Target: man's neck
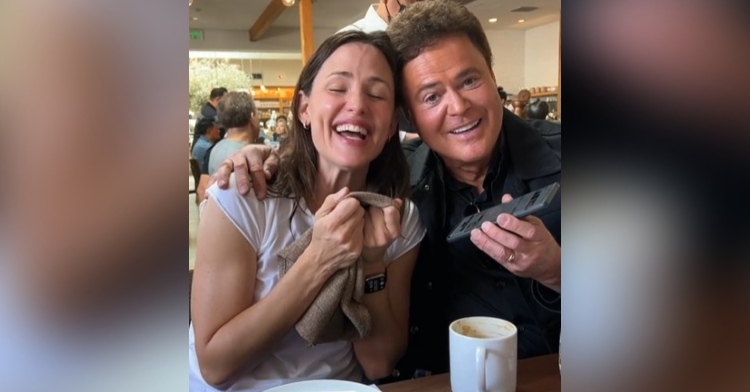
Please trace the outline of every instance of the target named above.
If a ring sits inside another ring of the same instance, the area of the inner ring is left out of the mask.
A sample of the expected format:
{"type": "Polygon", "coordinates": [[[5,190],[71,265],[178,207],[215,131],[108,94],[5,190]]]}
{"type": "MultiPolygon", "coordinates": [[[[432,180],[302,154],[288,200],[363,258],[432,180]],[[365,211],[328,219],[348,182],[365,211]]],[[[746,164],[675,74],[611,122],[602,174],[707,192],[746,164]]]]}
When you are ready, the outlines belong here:
{"type": "Polygon", "coordinates": [[[225,139],[234,141],[250,143],[253,142],[252,137],[251,130],[248,126],[244,128],[232,128],[228,129],[225,135],[225,139]]]}
{"type": "Polygon", "coordinates": [[[443,159],[444,166],[448,173],[457,180],[466,184],[473,186],[480,195],[484,190],[484,181],[489,169],[491,157],[487,157],[478,162],[468,163],[443,159]]]}

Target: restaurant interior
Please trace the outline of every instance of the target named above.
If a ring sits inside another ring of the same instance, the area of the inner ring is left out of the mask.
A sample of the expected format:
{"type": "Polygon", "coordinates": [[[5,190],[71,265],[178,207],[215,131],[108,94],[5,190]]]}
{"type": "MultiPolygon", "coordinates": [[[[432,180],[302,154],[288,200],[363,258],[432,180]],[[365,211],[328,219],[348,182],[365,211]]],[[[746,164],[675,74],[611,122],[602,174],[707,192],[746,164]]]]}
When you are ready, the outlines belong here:
{"type": "MultiPolygon", "coordinates": [[[[342,28],[362,18],[375,0],[189,0],[190,55],[189,151],[196,139],[196,124],[213,88],[224,87],[231,91],[245,91],[251,95],[256,105],[262,137],[269,141],[279,117],[294,118],[291,108],[295,85],[305,63],[322,42],[342,28]]],[[[488,39],[494,57],[492,69],[498,86],[507,94],[506,108],[524,119],[529,108],[545,105],[541,120],[561,124],[560,18],[561,0],[456,0],[478,17],[488,39]]],[[[560,356],[555,354],[543,357],[519,360],[516,372],[518,391],[560,391],[560,356]]],[[[194,270],[200,217],[198,190],[202,166],[189,154],[189,271],[194,270]]],[[[451,391],[451,377],[448,373],[398,383],[377,385],[374,390],[397,392],[416,391],[451,391]]],[[[324,389],[296,389],[317,392],[324,389]]],[[[487,373],[496,371],[488,365],[487,373]]]]}

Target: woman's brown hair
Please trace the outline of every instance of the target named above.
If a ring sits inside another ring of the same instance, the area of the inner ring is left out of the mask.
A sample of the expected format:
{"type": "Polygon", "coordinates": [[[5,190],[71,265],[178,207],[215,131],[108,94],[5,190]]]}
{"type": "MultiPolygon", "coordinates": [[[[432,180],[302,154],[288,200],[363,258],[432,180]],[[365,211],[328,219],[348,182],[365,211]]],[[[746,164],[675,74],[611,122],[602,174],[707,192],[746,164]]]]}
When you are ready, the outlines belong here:
{"type": "MultiPolygon", "coordinates": [[[[271,195],[292,198],[298,202],[302,198],[310,197],[315,187],[318,168],[318,153],[313,143],[311,131],[305,129],[298,116],[301,100],[300,93],[309,97],[312,90],[314,80],[325,61],[341,46],[351,43],[363,43],[373,46],[383,54],[394,76],[394,117],[401,102],[399,88],[400,82],[396,76],[396,55],[389,38],[384,32],[366,33],[359,31],[348,31],[338,33],[325,40],[302,70],[296,87],[291,109],[295,116],[289,130],[289,136],[281,142],[282,157],[276,181],[270,186],[271,195]]],[[[390,197],[408,198],[410,189],[408,166],[397,132],[386,143],[383,150],[369,165],[366,182],[368,191],[376,192],[390,197]]]]}

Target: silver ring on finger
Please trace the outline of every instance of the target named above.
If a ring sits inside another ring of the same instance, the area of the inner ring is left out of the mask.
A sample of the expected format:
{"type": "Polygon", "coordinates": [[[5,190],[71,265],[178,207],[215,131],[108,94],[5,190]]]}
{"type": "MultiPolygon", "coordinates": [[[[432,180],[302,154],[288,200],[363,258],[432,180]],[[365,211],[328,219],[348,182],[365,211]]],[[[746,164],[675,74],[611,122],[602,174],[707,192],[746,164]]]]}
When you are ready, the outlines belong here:
{"type": "Polygon", "coordinates": [[[508,250],[511,252],[509,257],[507,258],[507,262],[509,263],[513,263],[514,259],[515,261],[516,255],[514,251],[508,250]]]}

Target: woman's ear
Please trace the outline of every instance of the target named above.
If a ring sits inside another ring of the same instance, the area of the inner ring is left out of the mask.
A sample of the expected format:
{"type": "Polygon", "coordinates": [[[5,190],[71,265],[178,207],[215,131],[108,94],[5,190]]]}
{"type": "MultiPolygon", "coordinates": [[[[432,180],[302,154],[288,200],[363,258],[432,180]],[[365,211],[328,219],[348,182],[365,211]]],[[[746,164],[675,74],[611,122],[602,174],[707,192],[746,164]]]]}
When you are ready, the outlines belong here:
{"type": "Polygon", "coordinates": [[[300,91],[299,94],[299,101],[300,103],[298,109],[297,117],[302,124],[309,124],[309,115],[308,111],[309,105],[309,99],[304,93],[300,91]]]}

